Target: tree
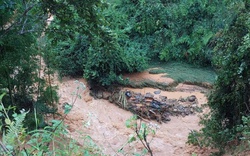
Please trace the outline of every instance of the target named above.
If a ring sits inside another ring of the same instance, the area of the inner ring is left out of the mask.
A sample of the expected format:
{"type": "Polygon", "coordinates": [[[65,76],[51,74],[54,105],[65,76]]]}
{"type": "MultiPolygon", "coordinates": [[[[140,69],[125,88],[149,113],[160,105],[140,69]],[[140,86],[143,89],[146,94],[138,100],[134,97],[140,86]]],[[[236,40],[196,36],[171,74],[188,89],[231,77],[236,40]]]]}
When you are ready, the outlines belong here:
{"type": "Polygon", "coordinates": [[[216,62],[218,67],[220,67],[218,74],[218,78],[215,85],[215,89],[209,97],[209,101],[208,104],[211,109],[211,113],[202,120],[204,127],[201,132],[203,136],[202,142],[203,141],[210,145],[214,146],[223,150],[227,143],[234,140],[238,140],[241,134],[236,129],[242,122],[242,116],[249,116],[250,112],[250,65],[250,25],[249,21],[250,9],[246,0],[240,8],[239,12],[228,28],[223,31],[221,35],[217,40],[216,53],[217,57],[216,62]]]}
{"type": "Polygon", "coordinates": [[[24,109],[33,111],[35,108],[38,113],[38,117],[41,118],[43,113],[51,113],[55,112],[54,106],[58,99],[55,88],[51,86],[51,83],[45,79],[50,76],[49,68],[45,67],[44,69],[44,76],[42,76],[41,71],[42,69],[40,63],[44,53],[41,50],[43,45],[39,45],[38,41],[42,36],[47,24],[47,19],[49,18],[49,14],[43,11],[44,9],[42,6],[40,1],[33,0],[29,1],[12,1],[8,0],[6,1],[1,1],[0,8],[0,19],[1,17],[0,26],[0,67],[0,82],[1,92],[6,92],[8,93],[4,100],[6,106],[14,107],[18,110],[24,109]],[[6,90],[2,90],[3,87],[6,90]]]}
{"type": "Polygon", "coordinates": [[[88,80],[97,84],[105,86],[117,83],[122,83],[123,80],[120,74],[127,71],[131,72],[135,71],[139,71],[145,68],[147,61],[144,55],[138,52],[134,53],[126,51],[126,50],[120,42],[121,40],[117,34],[117,31],[113,31],[110,21],[106,21],[106,15],[103,10],[110,6],[102,1],[87,1],[71,2],[70,0],[62,11],[66,14],[70,14],[71,18],[57,16],[57,13],[62,14],[55,8],[51,8],[51,12],[55,12],[55,22],[48,30],[48,34],[56,32],[60,35],[62,35],[59,40],[57,36],[50,39],[57,44],[56,48],[61,50],[55,50],[55,57],[57,58],[61,74],[69,74],[72,76],[82,76],[81,74],[88,80]],[[65,29],[64,24],[70,25],[65,29]],[[72,9],[67,10],[68,5],[72,9]],[[89,6],[86,8],[78,6],[89,6]],[[81,28],[77,26],[81,24],[81,28]],[[74,61],[70,60],[71,57],[74,61]],[[70,21],[74,19],[72,23],[70,21]],[[70,37],[64,37],[66,35],[70,37]]]}

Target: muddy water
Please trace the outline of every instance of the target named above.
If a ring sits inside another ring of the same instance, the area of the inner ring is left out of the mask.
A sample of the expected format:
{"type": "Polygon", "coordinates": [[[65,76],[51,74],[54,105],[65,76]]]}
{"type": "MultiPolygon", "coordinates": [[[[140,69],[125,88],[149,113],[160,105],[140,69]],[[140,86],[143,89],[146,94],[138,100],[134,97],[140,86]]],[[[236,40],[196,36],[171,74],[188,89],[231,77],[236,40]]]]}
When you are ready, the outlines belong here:
{"type": "MultiPolygon", "coordinates": [[[[127,141],[130,135],[134,133],[131,129],[126,128],[125,123],[132,115],[132,113],[124,110],[105,100],[96,100],[89,96],[89,91],[87,87],[84,91],[80,92],[81,98],[76,101],[72,110],[67,117],[65,122],[69,127],[71,137],[77,140],[81,143],[83,143],[82,137],[88,135],[100,146],[105,154],[110,155],[124,155],[117,152],[127,141]]],[[[198,124],[199,120],[198,114],[184,117],[171,117],[171,122],[160,124],[155,136],[150,144],[155,156],[189,156],[193,153],[201,155],[209,155],[209,150],[197,148],[186,144],[188,134],[192,128],[192,130],[197,130],[201,128],[198,124]]],[[[178,99],[181,97],[186,97],[194,94],[198,99],[199,105],[206,103],[206,99],[205,95],[201,93],[197,86],[185,85],[181,85],[178,92],[171,92],[161,91],[160,95],[164,95],[170,98],[174,98],[178,99]],[[184,88],[186,92],[182,92],[184,88]]],[[[59,85],[59,94],[61,98],[59,109],[62,112],[62,106],[64,102],[72,102],[72,92],[75,92],[78,85],[72,79],[64,79],[59,85]]],[[[132,155],[133,152],[142,150],[142,146],[140,142],[135,142],[124,147],[124,149],[128,155],[132,155]]],[[[134,91],[144,93],[150,92],[153,93],[156,89],[150,88],[136,89],[126,88],[134,91]]],[[[85,81],[81,79],[80,81],[86,84],[85,81]]],[[[152,123],[159,124],[154,122],[152,123]]]]}
{"type": "Polygon", "coordinates": [[[168,77],[165,76],[168,74],[149,74],[149,72],[147,71],[143,71],[145,72],[136,73],[126,74],[125,73],[124,78],[128,78],[132,81],[134,81],[138,82],[144,80],[149,80],[157,82],[161,82],[169,84],[172,83],[174,83],[174,80],[168,77]]]}

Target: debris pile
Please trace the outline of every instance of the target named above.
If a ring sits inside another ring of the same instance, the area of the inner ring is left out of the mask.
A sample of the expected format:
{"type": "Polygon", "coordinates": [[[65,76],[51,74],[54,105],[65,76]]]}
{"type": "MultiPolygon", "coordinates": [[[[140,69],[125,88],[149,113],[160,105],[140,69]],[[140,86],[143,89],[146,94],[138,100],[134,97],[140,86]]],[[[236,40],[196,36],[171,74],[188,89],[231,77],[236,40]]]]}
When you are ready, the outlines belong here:
{"type": "Polygon", "coordinates": [[[195,95],[193,95],[186,97],[181,97],[178,99],[170,99],[166,96],[159,95],[161,94],[161,90],[157,90],[152,93],[148,93],[144,94],[138,93],[132,91],[126,90],[119,90],[113,91],[113,93],[102,91],[98,90],[100,91],[94,92],[89,93],[96,98],[100,99],[101,98],[108,100],[112,103],[116,104],[122,108],[130,111],[138,115],[139,118],[150,120],[155,120],[159,122],[160,123],[164,122],[164,123],[169,121],[171,120],[170,116],[183,116],[183,117],[188,115],[193,114],[196,112],[200,112],[201,110],[198,106],[198,100],[195,95]]]}
{"type": "Polygon", "coordinates": [[[170,116],[178,116],[180,115],[184,117],[184,116],[192,114],[193,114],[201,109],[198,106],[198,101],[195,95],[193,95],[186,97],[185,98],[181,97],[178,99],[169,99],[165,96],[160,95],[161,91],[160,90],[156,91],[153,93],[147,93],[144,95],[140,93],[138,93],[131,91],[127,90],[125,91],[121,91],[117,93],[112,94],[109,98],[109,101],[115,103],[121,107],[125,109],[129,110],[136,114],[141,118],[143,119],[154,120],[158,121],[160,123],[170,121],[170,116]]]}

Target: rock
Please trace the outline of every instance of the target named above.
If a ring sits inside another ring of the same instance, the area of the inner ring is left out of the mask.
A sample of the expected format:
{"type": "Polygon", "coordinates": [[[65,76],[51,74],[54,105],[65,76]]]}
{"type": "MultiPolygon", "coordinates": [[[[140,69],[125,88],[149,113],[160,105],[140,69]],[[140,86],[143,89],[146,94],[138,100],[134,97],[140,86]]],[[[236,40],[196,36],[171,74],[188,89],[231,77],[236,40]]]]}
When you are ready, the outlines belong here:
{"type": "Polygon", "coordinates": [[[95,94],[93,90],[90,90],[89,95],[93,97],[95,97],[95,94]]]}
{"type": "Polygon", "coordinates": [[[160,94],[159,99],[163,102],[165,102],[167,100],[167,96],[161,96],[160,94]]]}
{"type": "Polygon", "coordinates": [[[192,108],[195,108],[199,105],[196,104],[191,105],[192,108]]]}
{"type": "Polygon", "coordinates": [[[155,100],[153,100],[150,104],[151,107],[156,109],[160,109],[160,105],[161,103],[155,100]]]}
{"type": "Polygon", "coordinates": [[[137,103],[138,103],[138,100],[134,97],[133,97],[129,99],[128,102],[137,103]]]}
{"type": "Polygon", "coordinates": [[[153,98],[155,96],[151,93],[146,93],[145,98],[153,98]]]}
{"type": "Polygon", "coordinates": [[[110,103],[113,103],[113,99],[111,95],[108,99],[110,103]]]}
{"type": "Polygon", "coordinates": [[[101,99],[103,95],[102,96],[102,91],[92,90],[91,89],[89,95],[95,98],[96,100],[96,98],[101,99]]]}
{"type": "Polygon", "coordinates": [[[185,115],[187,115],[191,114],[190,109],[188,108],[186,108],[184,109],[185,115]]]}
{"type": "Polygon", "coordinates": [[[178,105],[177,108],[178,111],[183,113],[185,110],[185,109],[182,105],[178,105]]]}
{"type": "Polygon", "coordinates": [[[187,98],[189,102],[193,102],[197,99],[195,95],[192,95],[187,98]]]}
{"type": "Polygon", "coordinates": [[[91,102],[92,101],[92,97],[89,95],[87,95],[83,97],[84,101],[87,102],[91,102]]]}
{"type": "Polygon", "coordinates": [[[147,103],[151,103],[153,99],[151,99],[145,98],[145,101],[143,102],[147,103]]]}
{"type": "Polygon", "coordinates": [[[134,101],[138,103],[144,100],[144,97],[139,93],[140,94],[136,94],[135,97],[136,100],[134,101]]]}
{"type": "Polygon", "coordinates": [[[114,93],[112,97],[114,102],[118,101],[120,95],[118,94],[120,93],[115,92],[117,93],[114,93]]]}
{"type": "Polygon", "coordinates": [[[158,91],[154,91],[154,94],[160,94],[161,92],[161,90],[156,90],[158,91]]]}
{"type": "Polygon", "coordinates": [[[99,99],[103,98],[103,92],[102,91],[98,91],[95,96],[97,96],[95,97],[99,99]]]}
{"type": "Polygon", "coordinates": [[[164,103],[160,103],[162,104],[161,107],[161,111],[164,112],[169,112],[170,110],[170,108],[171,106],[164,103]]]}
{"type": "Polygon", "coordinates": [[[166,99],[165,103],[168,105],[174,105],[178,104],[178,103],[177,99],[166,99]]]}
{"type": "Polygon", "coordinates": [[[127,97],[127,98],[131,98],[132,97],[132,93],[130,91],[126,91],[125,94],[127,97]]]}
{"type": "Polygon", "coordinates": [[[167,112],[164,112],[162,115],[162,120],[165,121],[171,121],[170,116],[171,115],[167,112]]]}
{"type": "Polygon", "coordinates": [[[186,102],[186,99],[182,97],[180,97],[178,101],[182,102],[186,102]]]}
{"type": "Polygon", "coordinates": [[[109,92],[103,92],[102,97],[103,99],[108,100],[111,95],[111,93],[109,92]]]}

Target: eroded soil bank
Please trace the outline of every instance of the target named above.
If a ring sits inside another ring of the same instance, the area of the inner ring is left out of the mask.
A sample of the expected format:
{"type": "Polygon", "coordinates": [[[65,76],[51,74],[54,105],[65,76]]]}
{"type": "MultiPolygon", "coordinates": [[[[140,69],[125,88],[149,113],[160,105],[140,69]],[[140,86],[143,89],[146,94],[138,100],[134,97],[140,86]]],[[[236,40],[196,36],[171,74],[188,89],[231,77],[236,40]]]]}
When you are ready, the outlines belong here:
{"type": "MultiPolygon", "coordinates": [[[[83,92],[79,92],[82,98],[77,100],[74,104],[73,108],[66,118],[65,124],[69,126],[70,135],[81,143],[83,143],[82,136],[89,135],[103,151],[106,155],[124,155],[117,152],[127,141],[130,135],[134,133],[131,129],[128,129],[125,125],[126,120],[130,118],[133,114],[132,113],[121,108],[107,100],[99,99],[95,99],[89,95],[89,89],[88,86],[83,92]]],[[[193,153],[204,156],[209,155],[211,150],[207,149],[202,149],[186,144],[188,133],[192,130],[198,130],[202,127],[199,126],[199,113],[183,117],[181,116],[172,116],[169,122],[160,124],[155,121],[150,121],[151,123],[159,125],[159,129],[157,131],[155,136],[150,144],[155,156],[189,156],[193,153]]],[[[187,97],[193,95],[197,96],[198,106],[201,106],[207,102],[205,94],[208,89],[196,86],[183,84],[179,84],[173,92],[165,91],[161,91],[160,95],[178,99],[182,97],[187,97]]],[[[63,112],[63,103],[67,102],[71,103],[73,98],[72,93],[75,92],[79,84],[74,82],[75,80],[64,78],[59,84],[58,82],[60,99],[59,111],[63,112]]],[[[135,142],[124,147],[124,151],[129,155],[136,151],[140,151],[143,147],[140,142],[135,142]]],[[[153,75],[155,78],[150,78],[148,73],[139,73],[139,75],[134,74],[132,78],[138,80],[147,78],[159,81],[166,81],[165,77],[162,79],[161,75],[153,75]]],[[[136,92],[145,94],[143,93],[151,92],[152,93],[159,89],[151,88],[143,88],[139,89],[131,88],[125,88],[136,92]]],[[[78,80],[86,85],[86,81],[82,79],[78,80]]],[[[174,82],[168,78],[167,78],[168,82],[174,82]]]]}

